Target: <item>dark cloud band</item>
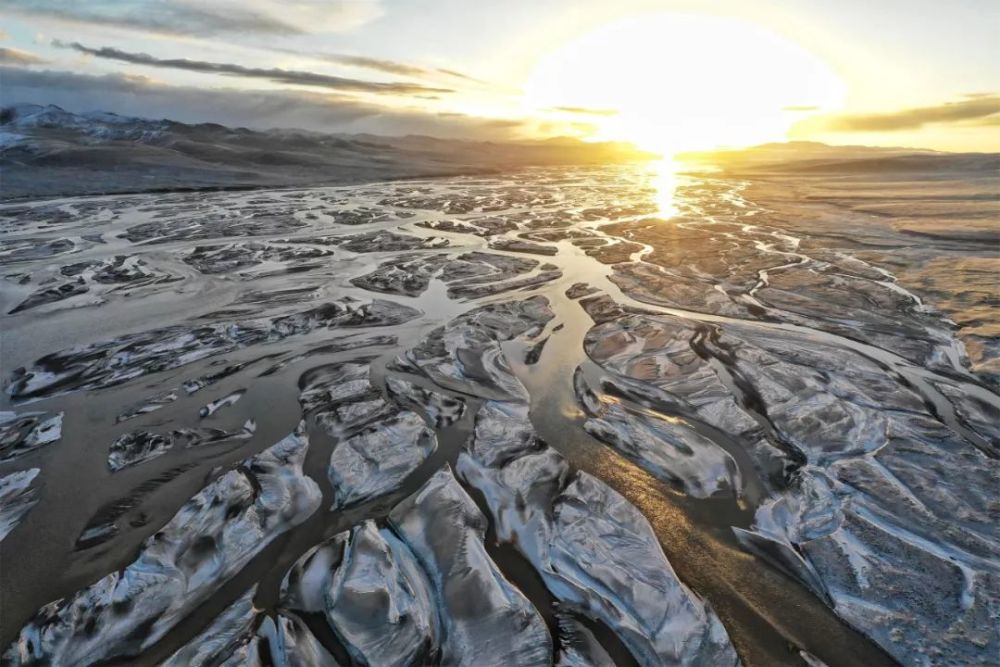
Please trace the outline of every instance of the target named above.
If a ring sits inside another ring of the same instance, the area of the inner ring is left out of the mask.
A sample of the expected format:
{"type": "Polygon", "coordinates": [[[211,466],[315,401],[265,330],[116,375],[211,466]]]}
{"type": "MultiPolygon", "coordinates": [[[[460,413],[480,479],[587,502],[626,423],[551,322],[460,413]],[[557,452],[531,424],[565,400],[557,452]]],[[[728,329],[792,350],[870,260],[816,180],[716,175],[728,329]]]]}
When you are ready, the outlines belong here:
{"type": "Polygon", "coordinates": [[[558,106],[553,108],[554,111],[559,111],[565,113],[595,116],[613,116],[618,114],[617,109],[606,109],[572,106],[558,106]]]}
{"type": "Polygon", "coordinates": [[[995,123],[1000,112],[1000,95],[994,94],[983,95],[977,94],[956,102],[947,103],[935,106],[920,107],[885,113],[861,114],[849,114],[834,116],[825,121],[825,129],[840,132],[881,132],[919,129],[925,125],[955,123],[991,125],[995,123]]]}
{"type": "Polygon", "coordinates": [[[4,9],[21,14],[75,22],[178,35],[205,36],[223,33],[250,33],[284,35],[301,34],[300,29],[269,14],[248,8],[241,8],[230,5],[215,7],[212,3],[152,2],[125,0],[112,3],[91,0],[76,2],[66,2],[62,0],[6,0],[4,9]]]}
{"type": "Polygon", "coordinates": [[[501,122],[468,116],[440,117],[436,113],[390,107],[350,95],[294,89],[270,90],[237,90],[230,88],[203,88],[167,85],[143,76],[121,74],[91,75],[65,71],[30,69],[0,65],[4,104],[27,102],[58,105],[75,111],[110,110],[126,115],[154,118],[170,118],[191,123],[220,121],[230,126],[243,125],[258,129],[278,127],[295,128],[324,132],[370,133],[384,135],[423,134],[443,137],[476,140],[507,140],[524,133],[524,124],[515,120],[501,122]]]}
{"type": "Polygon", "coordinates": [[[333,76],[314,72],[273,68],[255,68],[229,63],[222,63],[184,59],[162,59],[143,53],[126,52],[112,47],[90,48],[77,42],[67,43],[56,40],[54,46],[71,49],[91,56],[139,65],[264,80],[278,83],[318,87],[340,91],[400,95],[455,92],[449,89],[402,82],[376,82],[333,76]]]}
{"type": "Polygon", "coordinates": [[[300,56],[341,65],[401,76],[424,78],[433,77],[442,75],[477,83],[486,83],[469,75],[454,70],[441,68],[430,68],[419,65],[379,58],[346,54],[318,52],[307,52],[291,49],[273,49],[277,52],[300,56]]]}

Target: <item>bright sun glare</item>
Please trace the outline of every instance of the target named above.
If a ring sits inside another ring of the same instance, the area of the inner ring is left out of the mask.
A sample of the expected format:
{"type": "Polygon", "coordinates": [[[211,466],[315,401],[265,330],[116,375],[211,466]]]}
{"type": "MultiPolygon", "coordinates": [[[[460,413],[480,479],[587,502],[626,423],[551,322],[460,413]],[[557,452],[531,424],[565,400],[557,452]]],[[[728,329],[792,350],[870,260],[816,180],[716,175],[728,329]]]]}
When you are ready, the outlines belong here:
{"type": "Polygon", "coordinates": [[[831,67],[789,39],[747,22],[704,15],[657,13],[612,22],[550,52],[538,64],[524,87],[527,101],[538,110],[571,107],[615,111],[614,115],[589,115],[582,119],[597,125],[596,138],[631,141],[643,148],[669,155],[688,150],[700,150],[784,140],[790,124],[812,113],[837,109],[842,103],[846,88],[831,67]]]}

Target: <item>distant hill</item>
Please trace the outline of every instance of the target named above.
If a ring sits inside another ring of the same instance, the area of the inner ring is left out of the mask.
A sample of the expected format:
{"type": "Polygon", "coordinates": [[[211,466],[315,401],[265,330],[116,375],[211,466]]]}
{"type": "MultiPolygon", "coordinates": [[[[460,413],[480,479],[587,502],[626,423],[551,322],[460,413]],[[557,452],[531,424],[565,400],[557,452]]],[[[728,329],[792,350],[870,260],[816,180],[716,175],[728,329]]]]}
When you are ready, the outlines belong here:
{"type": "Polygon", "coordinates": [[[1000,153],[947,153],[921,149],[856,146],[831,146],[820,142],[795,142],[763,144],[745,149],[687,153],[677,156],[678,161],[693,166],[715,166],[731,174],[756,174],[793,172],[797,174],[859,175],[875,173],[953,172],[988,172],[1000,169],[1000,153]]]}
{"type": "Polygon", "coordinates": [[[340,135],[282,129],[262,131],[228,127],[213,123],[194,124],[121,116],[104,110],[77,114],[53,105],[19,104],[0,108],[0,199],[31,197],[188,189],[337,184],[425,176],[487,173],[534,165],[601,164],[653,158],[625,143],[587,143],[572,139],[516,143],[458,141],[422,136],[390,137],[371,135],[340,135]]]}

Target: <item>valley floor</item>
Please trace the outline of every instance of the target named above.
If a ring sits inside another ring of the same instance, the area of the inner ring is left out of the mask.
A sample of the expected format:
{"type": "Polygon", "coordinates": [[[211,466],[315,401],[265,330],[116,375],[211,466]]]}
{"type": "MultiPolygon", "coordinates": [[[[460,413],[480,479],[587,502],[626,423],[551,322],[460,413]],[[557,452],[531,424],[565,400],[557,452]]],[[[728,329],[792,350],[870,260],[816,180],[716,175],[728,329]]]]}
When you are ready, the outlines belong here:
{"type": "Polygon", "coordinates": [[[778,665],[990,664],[999,650],[1000,542],[995,500],[1000,481],[1000,342],[998,225],[988,183],[964,178],[685,175],[666,193],[647,166],[532,168],[508,174],[299,189],[73,198],[0,206],[0,245],[4,396],[0,422],[0,631],[4,663],[299,664],[778,665]]]}

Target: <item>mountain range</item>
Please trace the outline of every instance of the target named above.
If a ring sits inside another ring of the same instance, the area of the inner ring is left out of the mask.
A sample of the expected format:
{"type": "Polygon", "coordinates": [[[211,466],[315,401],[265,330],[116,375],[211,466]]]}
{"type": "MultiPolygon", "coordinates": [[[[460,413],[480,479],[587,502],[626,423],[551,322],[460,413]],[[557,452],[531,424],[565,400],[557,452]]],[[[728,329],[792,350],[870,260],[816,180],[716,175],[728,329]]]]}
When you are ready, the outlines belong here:
{"type": "MultiPolygon", "coordinates": [[[[211,123],[194,124],[123,116],[107,111],[75,113],[53,105],[17,104],[0,108],[0,200],[112,193],[349,184],[391,179],[495,173],[531,166],[607,164],[660,158],[622,142],[585,142],[571,137],[518,142],[489,142],[456,140],[418,135],[396,136],[328,134],[292,129],[257,130],[211,123]]],[[[675,158],[684,165],[698,167],[708,164],[732,174],[807,173],[862,176],[867,173],[976,172],[982,176],[1000,169],[1000,155],[979,153],[954,154],[915,149],[828,145],[812,142],[770,143],[746,149],[682,154],[675,158]]]]}
{"type": "Polygon", "coordinates": [[[302,130],[230,128],[216,123],[187,124],[165,119],[157,120],[123,116],[105,111],[74,113],[53,105],[17,104],[0,109],[0,198],[8,199],[106,193],[357,183],[376,180],[497,172],[530,165],[603,164],[656,157],[621,142],[588,143],[569,138],[517,143],[470,142],[415,135],[399,137],[325,134],[302,130]]]}

